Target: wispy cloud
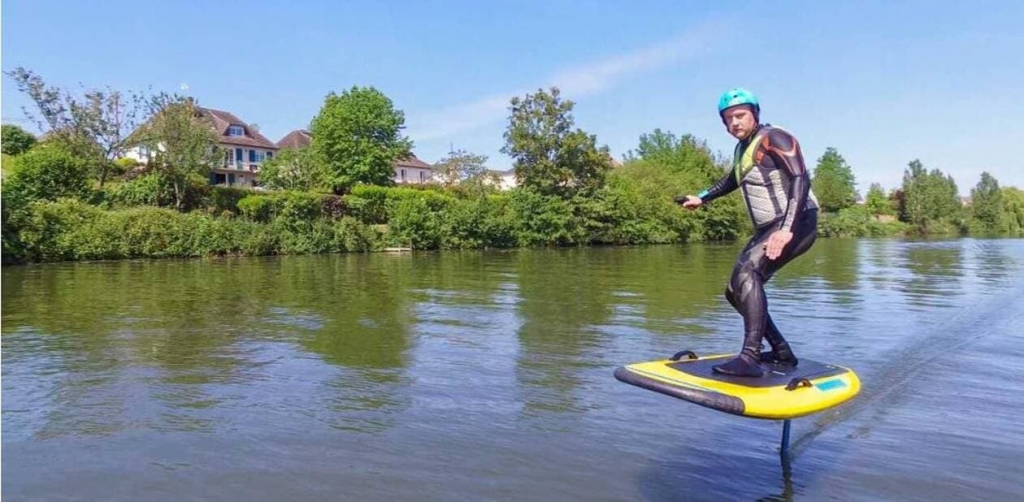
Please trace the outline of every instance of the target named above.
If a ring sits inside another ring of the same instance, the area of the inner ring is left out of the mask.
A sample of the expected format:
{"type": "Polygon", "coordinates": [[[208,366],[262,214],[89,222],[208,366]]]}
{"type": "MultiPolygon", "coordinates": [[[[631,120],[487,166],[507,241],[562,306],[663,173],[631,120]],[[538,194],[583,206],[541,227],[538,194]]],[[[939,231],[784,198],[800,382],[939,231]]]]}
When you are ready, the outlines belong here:
{"type": "MultiPolygon", "coordinates": [[[[701,25],[669,40],[628,53],[619,55],[580,66],[567,68],[557,72],[545,81],[543,87],[558,86],[567,98],[573,99],[600,94],[612,89],[630,77],[668,67],[694,56],[711,45],[719,22],[701,25]]],[[[410,117],[410,136],[416,141],[428,141],[470,130],[502,120],[507,116],[507,108],[511,97],[533,91],[521,89],[464,103],[417,117],[410,117]]]]}

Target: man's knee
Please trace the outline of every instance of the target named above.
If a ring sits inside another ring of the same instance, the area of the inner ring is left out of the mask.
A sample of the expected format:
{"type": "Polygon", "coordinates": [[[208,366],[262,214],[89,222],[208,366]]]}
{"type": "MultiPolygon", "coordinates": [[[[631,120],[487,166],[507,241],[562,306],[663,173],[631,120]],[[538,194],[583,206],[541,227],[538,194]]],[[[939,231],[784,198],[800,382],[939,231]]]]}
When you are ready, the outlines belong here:
{"type": "Polygon", "coordinates": [[[735,307],[737,304],[737,300],[734,292],[732,286],[730,279],[730,283],[726,287],[724,293],[725,298],[729,303],[735,307]]]}
{"type": "Polygon", "coordinates": [[[754,289],[760,287],[762,280],[760,273],[756,266],[751,262],[747,262],[734,273],[731,279],[727,292],[731,290],[735,300],[741,302],[745,300],[754,289]]]}

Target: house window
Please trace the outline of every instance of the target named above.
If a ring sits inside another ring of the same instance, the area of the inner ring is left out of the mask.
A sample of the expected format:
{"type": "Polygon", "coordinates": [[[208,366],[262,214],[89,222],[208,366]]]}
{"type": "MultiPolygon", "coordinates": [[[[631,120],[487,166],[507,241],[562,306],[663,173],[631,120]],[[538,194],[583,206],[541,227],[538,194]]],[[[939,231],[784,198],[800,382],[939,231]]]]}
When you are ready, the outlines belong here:
{"type": "Polygon", "coordinates": [[[229,150],[225,150],[225,160],[224,158],[225,165],[230,165],[232,160],[232,152],[229,150]]]}
{"type": "Polygon", "coordinates": [[[406,171],[405,169],[401,169],[400,173],[400,177],[403,181],[404,180],[406,179],[406,171]]]}
{"type": "Polygon", "coordinates": [[[241,148],[236,148],[235,151],[235,160],[239,162],[243,161],[243,149],[241,148]]]}
{"type": "Polygon", "coordinates": [[[424,182],[426,178],[426,174],[423,170],[419,172],[420,182],[424,182]]]}
{"type": "Polygon", "coordinates": [[[228,132],[229,136],[244,136],[244,128],[240,126],[236,125],[231,125],[233,126],[229,126],[229,130],[228,132]]]}
{"type": "Polygon", "coordinates": [[[268,160],[273,158],[273,152],[268,151],[267,153],[266,151],[266,159],[268,160]]]}

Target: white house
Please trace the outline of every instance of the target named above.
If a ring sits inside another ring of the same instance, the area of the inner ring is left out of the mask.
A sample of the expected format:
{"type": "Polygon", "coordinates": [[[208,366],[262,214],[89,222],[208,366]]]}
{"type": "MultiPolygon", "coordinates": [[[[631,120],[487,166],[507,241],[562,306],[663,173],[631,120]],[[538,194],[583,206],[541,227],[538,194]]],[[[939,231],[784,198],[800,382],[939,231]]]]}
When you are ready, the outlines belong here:
{"type": "Polygon", "coordinates": [[[517,181],[514,168],[512,168],[504,171],[490,170],[488,172],[489,177],[485,178],[485,182],[489,185],[496,185],[499,190],[509,190],[517,186],[517,181]]]}
{"type": "MultiPolygon", "coordinates": [[[[251,187],[257,186],[257,174],[262,163],[272,158],[279,148],[255,129],[231,113],[197,106],[197,111],[206,119],[217,134],[218,146],[224,150],[224,157],[221,163],[212,167],[209,177],[211,184],[220,185],[251,187]]],[[[125,156],[145,165],[151,157],[144,147],[129,149],[125,156]]]]}
{"type": "Polygon", "coordinates": [[[434,168],[430,165],[417,158],[414,154],[409,157],[398,161],[394,165],[394,179],[397,184],[420,184],[437,181],[434,168]]]}
{"type": "Polygon", "coordinates": [[[225,150],[225,157],[222,165],[215,167],[210,174],[210,183],[216,185],[222,185],[251,187],[258,186],[257,175],[263,162],[272,158],[279,149],[274,143],[231,113],[204,108],[199,110],[212,121],[217,132],[219,146],[225,150]]]}

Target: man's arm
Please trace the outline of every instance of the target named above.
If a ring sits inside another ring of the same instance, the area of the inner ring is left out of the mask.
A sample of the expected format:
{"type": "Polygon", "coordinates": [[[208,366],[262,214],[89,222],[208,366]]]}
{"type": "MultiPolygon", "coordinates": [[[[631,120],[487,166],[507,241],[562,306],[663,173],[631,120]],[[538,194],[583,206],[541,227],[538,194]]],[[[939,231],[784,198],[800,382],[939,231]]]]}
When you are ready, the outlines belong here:
{"type": "Polygon", "coordinates": [[[761,146],[775,163],[777,168],[786,170],[790,176],[792,183],[787,211],[781,229],[790,232],[797,216],[804,210],[808,199],[810,188],[810,181],[799,144],[795,138],[787,132],[777,129],[772,129],[762,142],[761,146]]]}
{"type": "Polygon", "coordinates": [[[739,187],[732,169],[723,174],[725,175],[709,188],[697,194],[703,203],[707,203],[719,197],[726,195],[739,187]]]}

